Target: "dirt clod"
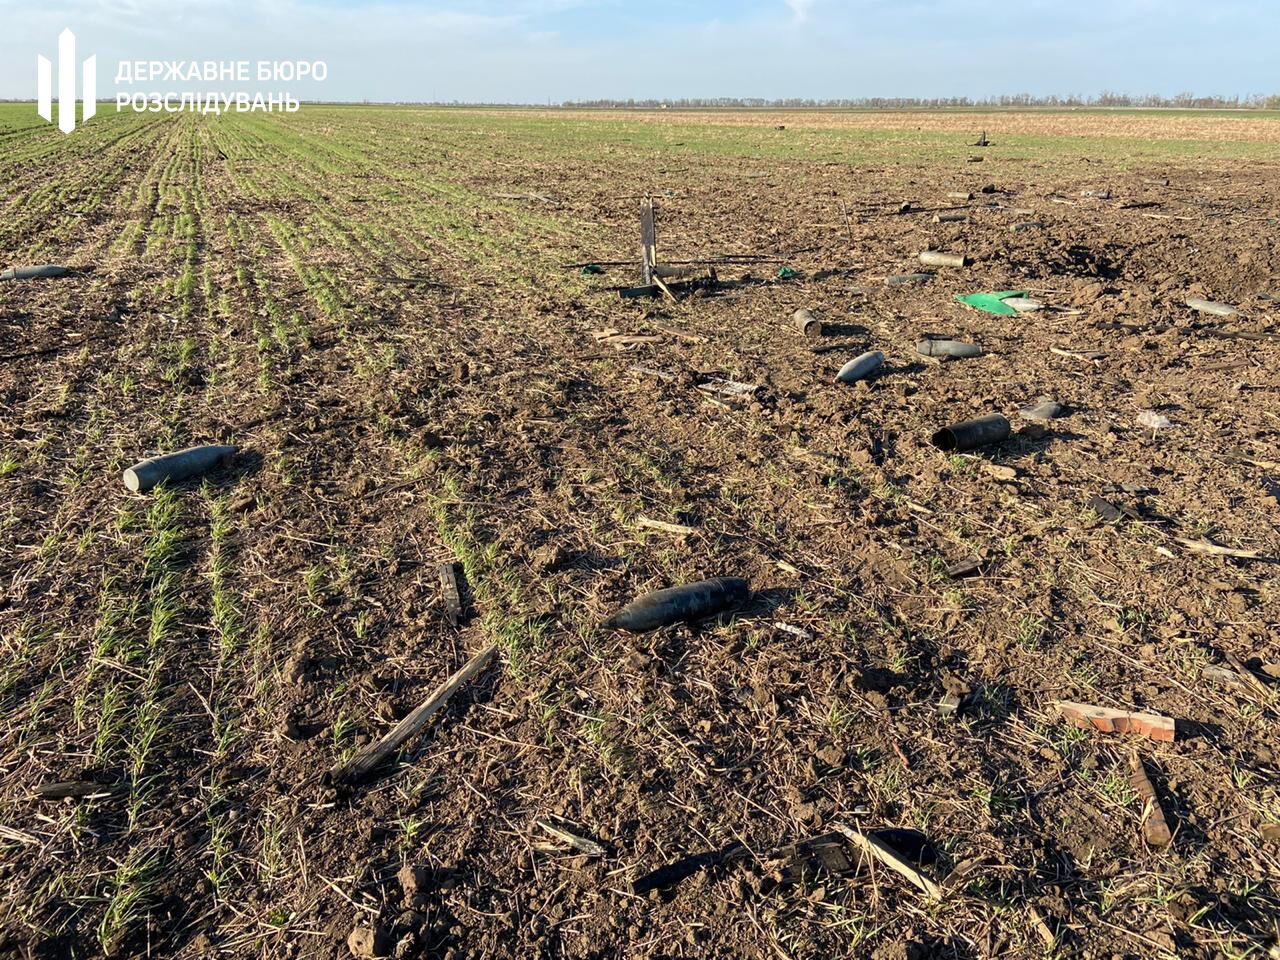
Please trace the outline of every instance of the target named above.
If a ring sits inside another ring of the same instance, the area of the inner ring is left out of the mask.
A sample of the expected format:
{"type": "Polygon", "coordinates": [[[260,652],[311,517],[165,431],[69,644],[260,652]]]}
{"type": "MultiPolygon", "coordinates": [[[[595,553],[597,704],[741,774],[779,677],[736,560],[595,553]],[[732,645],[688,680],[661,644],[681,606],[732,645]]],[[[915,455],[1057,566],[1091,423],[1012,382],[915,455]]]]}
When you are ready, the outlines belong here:
{"type": "Polygon", "coordinates": [[[405,863],[396,874],[402,890],[405,906],[412,906],[417,904],[426,896],[429,874],[425,868],[419,867],[409,863],[405,863]]]}
{"type": "Polygon", "coordinates": [[[348,936],[347,943],[352,956],[361,960],[370,960],[389,956],[390,945],[387,931],[380,926],[362,925],[355,926],[348,936]]]}

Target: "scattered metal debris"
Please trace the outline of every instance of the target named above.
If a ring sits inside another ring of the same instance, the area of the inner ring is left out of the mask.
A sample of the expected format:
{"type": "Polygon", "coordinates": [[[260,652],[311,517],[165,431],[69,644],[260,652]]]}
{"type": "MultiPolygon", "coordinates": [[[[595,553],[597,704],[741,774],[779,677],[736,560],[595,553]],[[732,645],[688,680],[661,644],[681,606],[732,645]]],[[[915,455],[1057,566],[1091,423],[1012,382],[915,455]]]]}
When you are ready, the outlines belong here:
{"type": "Polygon", "coordinates": [[[929,266],[952,267],[965,267],[968,262],[966,256],[959,254],[953,254],[936,251],[928,250],[920,253],[918,257],[921,263],[929,266]]]}
{"type": "Polygon", "coordinates": [[[1019,409],[1019,416],[1032,422],[1047,423],[1059,417],[1062,412],[1062,406],[1047,396],[1042,396],[1033,404],[1019,409]]]}
{"type": "Polygon", "coordinates": [[[62,277],[70,272],[67,267],[59,265],[41,265],[25,267],[11,268],[0,273],[0,281],[9,280],[48,279],[62,277]]]}
{"type": "Polygon", "coordinates": [[[792,320],[795,327],[807,338],[813,338],[820,337],[823,332],[823,324],[810,310],[802,308],[794,312],[792,320]]]}
{"type": "Polygon", "coordinates": [[[756,393],[761,387],[757,384],[746,383],[715,377],[709,377],[697,385],[697,389],[705,393],[714,394],[736,399],[748,397],[756,393]]]}
{"type": "Polygon", "coordinates": [[[936,861],[936,854],[926,838],[916,830],[885,828],[863,834],[841,824],[834,824],[831,832],[782,846],[756,856],[744,844],[734,843],[718,850],[688,855],[641,876],[630,884],[630,892],[638,897],[669,888],[702,871],[756,860],[767,871],[764,889],[817,882],[824,877],[849,877],[865,874],[871,858],[880,860],[895,870],[904,868],[909,879],[918,878],[928,884],[933,884],[912,865],[912,860],[923,865],[936,861]]]}
{"type": "Polygon", "coordinates": [[[926,357],[959,359],[976,357],[982,354],[982,348],[978,345],[958,340],[925,338],[918,342],[916,348],[919,354],[926,357]]]}
{"type": "Polygon", "coordinates": [[[1092,362],[1096,365],[1107,356],[1106,352],[1097,350],[1078,350],[1053,346],[1055,347],[1050,347],[1050,353],[1060,356],[1092,362]]]}
{"type": "Polygon", "coordinates": [[[652,197],[646,196],[640,200],[641,220],[640,226],[641,240],[641,254],[640,271],[642,282],[640,286],[619,289],[618,294],[624,299],[665,296],[669,301],[676,302],[676,292],[694,293],[700,290],[713,289],[719,284],[714,268],[708,268],[705,276],[694,276],[690,279],[667,283],[667,278],[684,277],[700,273],[695,269],[683,269],[693,264],[682,264],[678,267],[671,265],[659,265],[657,258],[657,244],[656,211],[652,197]]]}
{"type": "Polygon", "coordinates": [[[636,365],[628,368],[633,372],[652,377],[664,382],[673,382],[678,379],[676,375],[668,372],[636,365]]]}
{"type": "Polygon", "coordinates": [[[206,445],[193,447],[138,462],[123,472],[123,481],[127,489],[135,493],[147,492],[163,482],[178,482],[207,473],[229,462],[240,448],[232,445],[206,445]]]}
{"type": "Polygon", "coordinates": [[[961,452],[992,444],[1001,442],[1010,436],[1011,428],[1008,420],[1002,414],[991,414],[983,417],[948,426],[936,432],[931,439],[931,443],[937,448],[945,452],[961,452]]]}
{"type": "Polygon", "coordinates": [[[457,626],[462,611],[459,587],[455,565],[452,561],[438,564],[438,574],[441,584],[442,595],[445,607],[445,613],[450,625],[457,626]]]}
{"type": "Polygon", "coordinates": [[[957,579],[980,575],[983,565],[983,560],[976,556],[969,556],[948,566],[945,571],[948,578],[957,579]]]}
{"type": "Polygon", "coordinates": [[[850,361],[844,365],[836,375],[835,381],[843,383],[853,383],[865,378],[880,366],[884,361],[884,354],[879,351],[869,351],[850,361]]]}
{"type": "Polygon", "coordinates": [[[794,636],[800,639],[808,641],[813,639],[813,635],[808,631],[796,626],[775,620],[772,625],[776,629],[794,636]]]}
{"type": "Polygon", "coordinates": [[[719,577],[690,584],[655,591],[632,602],[602,624],[603,629],[620,629],[632,632],[646,632],[668,625],[708,618],[742,606],[750,598],[750,586],[746,579],[731,577],[719,577]]]}
{"type": "Polygon", "coordinates": [[[1110,501],[1100,496],[1095,495],[1087,502],[1086,507],[1094,512],[1101,520],[1111,523],[1118,522],[1126,516],[1126,512],[1110,501]]]}

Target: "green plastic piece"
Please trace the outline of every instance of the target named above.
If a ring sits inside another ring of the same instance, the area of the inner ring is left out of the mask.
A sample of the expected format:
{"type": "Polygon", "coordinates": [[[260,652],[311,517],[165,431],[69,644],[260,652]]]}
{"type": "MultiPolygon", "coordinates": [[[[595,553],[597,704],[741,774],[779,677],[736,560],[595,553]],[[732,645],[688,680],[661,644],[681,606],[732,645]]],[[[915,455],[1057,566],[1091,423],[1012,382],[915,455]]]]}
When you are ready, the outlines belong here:
{"type": "Polygon", "coordinates": [[[587,276],[596,275],[601,275],[605,273],[604,269],[600,266],[596,264],[588,264],[582,268],[582,274],[587,276]]]}
{"type": "Polygon", "coordinates": [[[966,295],[956,295],[955,299],[959,302],[988,313],[1005,316],[1017,315],[1018,311],[1002,302],[1007,299],[1028,297],[1028,293],[1024,291],[999,291],[978,293],[966,295]]]}
{"type": "Polygon", "coordinates": [[[795,278],[798,275],[796,270],[788,266],[784,266],[780,267],[777,274],[778,279],[786,280],[795,278]]]}

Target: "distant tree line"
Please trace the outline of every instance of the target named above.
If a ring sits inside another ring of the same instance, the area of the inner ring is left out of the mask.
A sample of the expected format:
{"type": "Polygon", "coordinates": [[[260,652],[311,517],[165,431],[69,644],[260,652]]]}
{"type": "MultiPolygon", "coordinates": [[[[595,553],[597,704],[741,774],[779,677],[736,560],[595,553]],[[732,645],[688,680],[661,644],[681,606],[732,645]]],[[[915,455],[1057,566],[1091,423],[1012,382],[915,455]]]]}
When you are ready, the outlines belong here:
{"type": "Polygon", "coordinates": [[[890,98],[882,97],[823,99],[801,98],[777,99],[749,98],[709,98],[598,100],[565,101],[561,106],[577,108],[648,109],[820,109],[884,109],[888,110],[930,108],[1159,108],[1188,109],[1259,109],[1280,110],[1280,95],[1218,96],[1201,96],[1188,92],[1169,97],[1155,94],[1131,95],[1105,91],[1095,96],[1035,96],[1028,94],[1016,94],[977,99],[966,97],[918,98],[890,98]]]}
{"type": "MultiPolygon", "coordinates": [[[[1155,94],[1131,95],[1105,91],[1095,96],[1038,96],[1019,94],[982,98],[956,97],[922,98],[893,98],[883,97],[827,99],[799,98],[776,99],[752,98],[610,99],[572,100],[556,103],[535,104],[525,101],[427,101],[405,100],[394,101],[362,100],[365,105],[391,103],[405,105],[466,107],[503,107],[550,106],[591,109],[878,109],[890,110],[968,108],[1103,108],[1280,110],[1280,95],[1200,96],[1188,92],[1169,97],[1155,94]]],[[[0,103],[31,102],[25,98],[0,98],[0,103]]],[[[303,103],[342,103],[354,101],[307,101],[303,103]]]]}

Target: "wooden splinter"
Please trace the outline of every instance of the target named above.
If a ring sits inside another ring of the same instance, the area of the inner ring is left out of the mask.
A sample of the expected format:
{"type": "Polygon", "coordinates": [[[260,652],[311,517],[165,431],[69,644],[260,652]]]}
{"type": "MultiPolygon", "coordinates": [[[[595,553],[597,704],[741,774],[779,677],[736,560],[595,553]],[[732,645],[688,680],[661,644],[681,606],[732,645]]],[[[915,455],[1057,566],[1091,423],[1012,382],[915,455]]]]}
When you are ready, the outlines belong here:
{"type": "Polygon", "coordinates": [[[384,760],[422,730],[435,712],[445,706],[457,691],[484,670],[497,651],[496,645],[490,645],[473,657],[461,668],[435,689],[431,695],[379,740],[364,747],[349,761],[335,765],[326,773],[329,784],[354,783],[364,779],[384,760]]]}
{"type": "Polygon", "coordinates": [[[1131,757],[1132,774],[1131,781],[1133,788],[1144,804],[1143,831],[1148,844],[1154,847],[1165,847],[1171,842],[1171,832],[1152,782],[1147,775],[1141,758],[1135,750],[1131,757]]]}

